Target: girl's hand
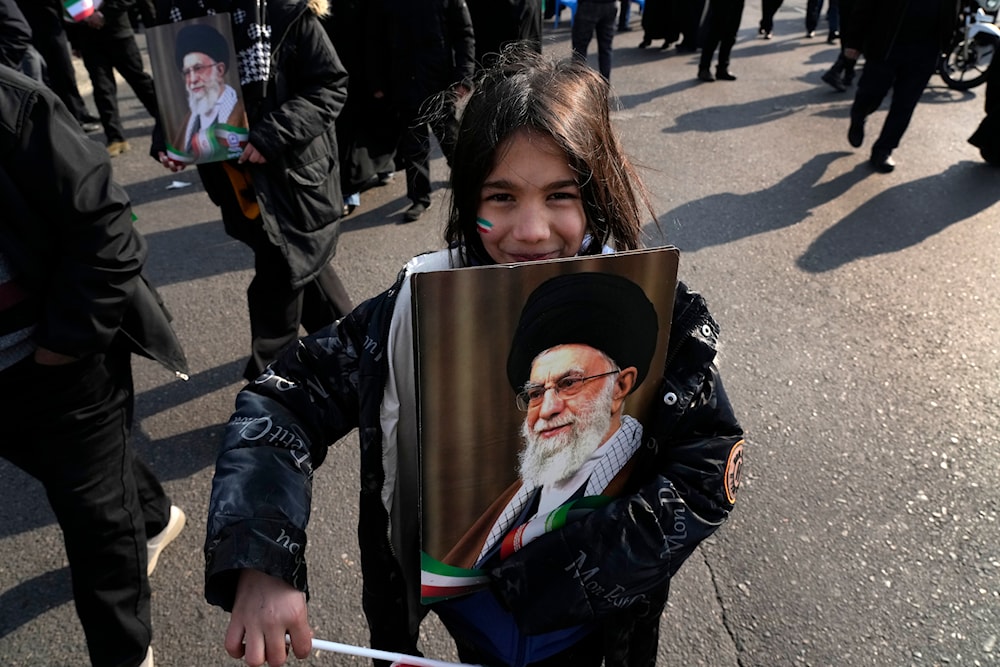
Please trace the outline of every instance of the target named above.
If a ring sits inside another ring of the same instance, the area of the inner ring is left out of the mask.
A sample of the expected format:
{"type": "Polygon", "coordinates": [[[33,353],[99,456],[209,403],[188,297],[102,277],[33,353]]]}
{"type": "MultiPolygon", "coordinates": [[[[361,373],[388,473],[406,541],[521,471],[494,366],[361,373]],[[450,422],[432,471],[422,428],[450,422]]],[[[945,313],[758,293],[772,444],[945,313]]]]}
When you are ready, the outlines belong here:
{"type": "Polygon", "coordinates": [[[313,634],[308,622],[305,594],[280,579],[256,570],[246,569],[241,572],[229,625],[225,637],[225,650],[234,658],[242,658],[248,667],[259,667],[265,663],[272,667],[278,667],[287,663],[288,649],[285,638],[286,634],[290,636],[292,651],[298,659],[305,659],[311,651],[313,634]]]}

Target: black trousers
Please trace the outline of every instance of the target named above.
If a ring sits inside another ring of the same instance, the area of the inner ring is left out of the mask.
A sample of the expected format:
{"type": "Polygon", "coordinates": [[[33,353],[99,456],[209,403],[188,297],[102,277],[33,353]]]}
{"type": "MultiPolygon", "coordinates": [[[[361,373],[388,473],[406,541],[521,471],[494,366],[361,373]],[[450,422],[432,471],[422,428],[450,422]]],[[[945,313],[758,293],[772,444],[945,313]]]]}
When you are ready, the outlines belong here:
{"type": "Polygon", "coordinates": [[[30,9],[25,14],[32,30],[32,44],[45,61],[45,79],[47,84],[67,107],[72,115],[79,121],[89,115],[78,89],[74,66],[71,59],[69,44],[61,21],[46,10],[31,3],[24,3],[30,9]]]}
{"type": "Polygon", "coordinates": [[[124,141],[125,137],[119,113],[116,83],[113,70],[118,71],[130,86],[151,117],[158,118],[158,110],[152,77],[144,71],[140,52],[133,34],[118,37],[107,35],[102,31],[79,26],[79,43],[81,55],[92,82],[94,99],[108,142],[124,141]]]}
{"type": "Polygon", "coordinates": [[[710,68],[713,54],[718,47],[718,58],[717,63],[720,68],[728,68],[731,52],[736,40],[744,6],[744,0],[709,0],[705,36],[700,61],[700,68],[705,69],[710,68]]]}
{"type": "Polygon", "coordinates": [[[762,17],[760,23],[760,28],[766,32],[773,32],[773,23],[774,17],[778,9],[782,6],[783,0],[762,0],[762,17]]]}
{"type": "Polygon", "coordinates": [[[610,80],[613,54],[613,40],[618,9],[616,2],[589,2],[585,0],[578,5],[571,32],[572,49],[575,57],[586,63],[588,47],[592,37],[596,34],[598,49],[598,57],[599,71],[606,80],[610,80]]]}
{"type": "Polygon", "coordinates": [[[879,108],[887,94],[892,90],[891,104],[879,136],[872,148],[872,154],[888,155],[897,147],[910,122],[914,110],[935,68],[938,55],[937,45],[932,39],[925,43],[896,44],[885,59],[874,61],[866,61],[859,80],[856,94],[851,110],[852,121],[862,120],[879,108]]]}
{"type": "Polygon", "coordinates": [[[136,667],[144,658],[151,639],[150,590],[147,578],[147,536],[161,532],[168,522],[170,502],[152,472],[136,457],[128,441],[132,413],[133,391],[129,353],[124,351],[89,357],[65,366],[41,366],[30,357],[0,373],[5,398],[0,403],[0,420],[5,426],[0,441],[0,455],[41,482],[64,535],[76,609],[86,636],[90,658],[94,667],[136,667]]]}
{"type": "Polygon", "coordinates": [[[439,98],[432,98],[440,104],[429,103],[419,107],[407,104],[402,107],[399,114],[399,141],[396,154],[398,164],[404,169],[406,174],[407,196],[412,202],[429,206],[431,201],[430,154],[430,132],[434,132],[449,166],[458,131],[458,123],[455,113],[455,105],[450,93],[445,93],[439,98]]]}
{"type": "Polygon", "coordinates": [[[275,360],[283,349],[298,339],[300,324],[309,334],[329,325],[350,312],[353,307],[345,288],[332,266],[328,262],[312,281],[299,288],[292,287],[291,276],[287,261],[278,247],[270,241],[260,219],[250,220],[235,211],[223,208],[223,220],[227,234],[249,246],[254,253],[255,274],[247,290],[247,300],[251,331],[251,356],[244,370],[244,378],[250,381],[256,379],[271,362],[275,360]]]}

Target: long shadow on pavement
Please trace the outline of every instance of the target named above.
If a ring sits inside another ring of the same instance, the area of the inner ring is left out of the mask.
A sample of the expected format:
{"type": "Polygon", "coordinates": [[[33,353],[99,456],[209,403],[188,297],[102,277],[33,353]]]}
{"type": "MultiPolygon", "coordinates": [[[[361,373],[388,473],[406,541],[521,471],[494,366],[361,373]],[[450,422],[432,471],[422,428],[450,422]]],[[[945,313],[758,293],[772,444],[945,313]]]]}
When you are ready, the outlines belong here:
{"type": "Polygon", "coordinates": [[[46,572],[0,593],[0,640],[43,614],[73,600],[69,567],[64,567],[59,569],[46,572]]]}
{"type": "Polygon", "coordinates": [[[997,169],[983,163],[962,160],[942,173],[891,187],[872,198],[822,233],[797,261],[798,267],[810,273],[820,273],[835,269],[857,259],[896,252],[920,243],[950,226],[980,213],[1000,200],[1000,191],[996,189],[997,169]]]}
{"type": "Polygon", "coordinates": [[[814,156],[799,169],[767,189],[747,194],[720,193],[684,204],[661,216],[658,229],[652,224],[643,229],[653,240],[666,241],[688,252],[791,226],[800,222],[810,215],[810,210],[838,197],[871,173],[866,163],[860,164],[854,169],[823,183],[818,182],[831,163],[837,159],[851,154],[846,152],[832,152],[814,156]]]}

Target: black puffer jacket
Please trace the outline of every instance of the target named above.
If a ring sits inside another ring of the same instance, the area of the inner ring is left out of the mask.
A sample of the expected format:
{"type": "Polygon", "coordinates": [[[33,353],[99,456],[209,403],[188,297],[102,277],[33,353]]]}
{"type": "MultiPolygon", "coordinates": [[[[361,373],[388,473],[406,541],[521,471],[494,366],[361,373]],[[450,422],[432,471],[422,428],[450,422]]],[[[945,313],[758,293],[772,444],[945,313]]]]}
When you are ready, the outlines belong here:
{"type": "MultiPolygon", "coordinates": [[[[236,411],[227,427],[214,478],[206,543],[206,599],[231,610],[239,568],[252,568],[277,576],[306,592],[305,531],[310,512],[312,470],[326,458],[330,445],[357,427],[362,451],[359,535],[364,583],[363,600],[374,648],[417,654],[417,628],[426,609],[418,605],[419,575],[400,555],[406,553],[389,540],[401,530],[389,520],[416,526],[415,506],[394,492],[392,507],[382,505],[385,481],[417,474],[413,471],[384,469],[383,461],[405,461],[404,452],[386,451],[381,412],[391,351],[387,343],[394,311],[409,302],[399,294],[413,272],[447,266],[426,266],[445,251],[411,261],[392,288],[363,304],[336,325],[303,340],[276,362],[270,372],[239,393],[236,411]]],[[[666,600],[670,578],[697,545],[726,519],[731,509],[742,459],[742,434],[714,364],[718,329],[700,296],[678,285],[660,405],[646,438],[646,462],[631,482],[631,492],[578,522],[537,540],[492,571],[496,591],[526,633],[595,621],[601,623],[606,666],[654,666],[660,613],[666,600]]]]}

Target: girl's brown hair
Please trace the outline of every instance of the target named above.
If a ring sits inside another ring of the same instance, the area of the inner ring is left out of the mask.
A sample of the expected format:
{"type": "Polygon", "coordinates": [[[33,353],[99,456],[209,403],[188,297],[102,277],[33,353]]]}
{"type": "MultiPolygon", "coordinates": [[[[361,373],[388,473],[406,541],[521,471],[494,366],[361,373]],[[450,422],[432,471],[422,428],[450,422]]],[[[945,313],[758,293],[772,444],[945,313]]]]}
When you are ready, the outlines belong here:
{"type": "Polygon", "coordinates": [[[605,79],[578,60],[554,61],[524,48],[516,46],[505,51],[495,65],[480,74],[465,105],[451,164],[451,206],[445,234],[448,243],[459,247],[467,263],[493,264],[480,241],[476,222],[482,184],[495,167],[507,138],[523,128],[550,136],[567,156],[571,167],[577,173],[591,241],[588,252],[599,253],[605,244],[619,250],[639,248],[642,220],[639,203],[655,218],[649,194],[622,148],[610,120],[609,86],[605,79]]]}

